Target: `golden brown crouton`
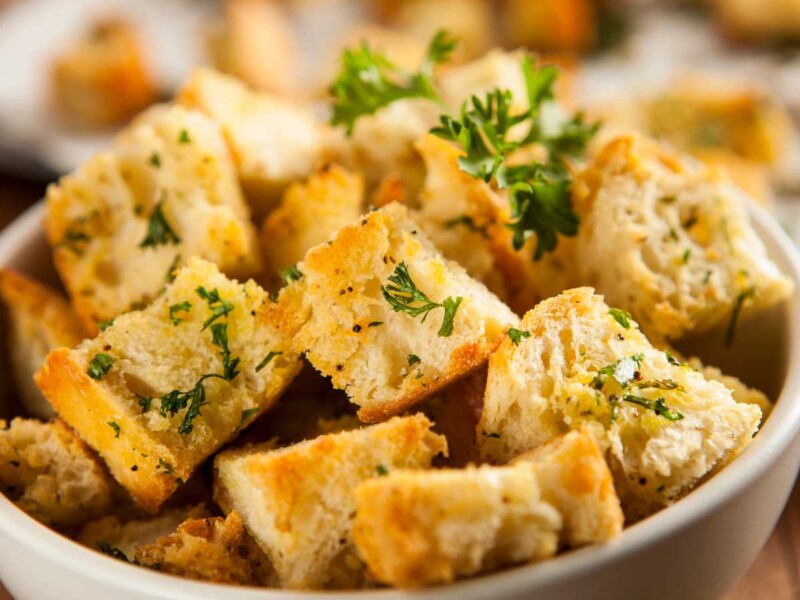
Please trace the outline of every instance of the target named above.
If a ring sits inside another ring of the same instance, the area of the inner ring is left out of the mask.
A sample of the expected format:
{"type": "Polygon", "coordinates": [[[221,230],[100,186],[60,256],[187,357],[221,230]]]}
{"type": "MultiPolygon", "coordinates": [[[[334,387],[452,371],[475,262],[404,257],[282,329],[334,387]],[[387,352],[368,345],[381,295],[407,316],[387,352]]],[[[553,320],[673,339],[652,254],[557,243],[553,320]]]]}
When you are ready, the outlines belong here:
{"type": "Polygon", "coordinates": [[[15,418],[10,424],[0,420],[0,491],[20,508],[42,523],[60,529],[73,527],[109,509],[111,497],[108,478],[96,458],[81,440],[63,423],[58,420],[46,423],[34,420],[15,418]]]}
{"type": "Polygon", "coordinates": [[[323,138],[324,128],[317,123],[310,108],[298,102],[255,91],[236,79],[208,69],[197,69],[184,84],[176,97],[179,103],[190,108],[200,110],[220,125],[231,150],[241,184],[256,221],[262,220],[278,203],[284,190],[295,180],[308,176],[317,162],[325,157],[323,138]]]}
{"type": "Polygon", "coordinates": [[[735,403],[730,391],[718,382],[708,380],[667,352],[654,348],[627,313],[609,307],[589,288],[578,288],[542,302],[525,316],[518,332],[504,340],[491,358],[484,406],[478,433],[483,458],[501,464],[572,429],[585,425],[596,438],[614,474],[615,485],[628,518],[635,519],[650,514],[674,501],[726,464],[750,443],[762,416],[757,405],[735,403]]]}
{"type": "Polygon", "coordinates": [[[278,306],[270,301],[266,292],[250,281],[242,285],[223,276],[213,264],[196,258],[177,272],[175,280],[149,308],[120,316],[93,340],[88,340],[73,350],[64,348],[51,353],[35,381],[59,414],[103,457],[114,476],[142,507],[153,512],[184,482],[201,462],[231,439],[261,413],[271,407],[302,366],[297,356],[289,347],[289,340],[276,328],[278,306]]]}
{"type": "Polygon", "coordinates": [[[195,256],[214,262],[231,277],[249,277],[260,269],[260,255],[256,233],[240,190],[232,160],[219,127],[200,112],[177,107],[155,107],[140,117],[118,139],[112,151],[97,155],[48,189],[46,227],[57,267],[77,312],[92,333],[99,324],[152,301],[171,277],[172,270],[195,256]]]}
{"type": "Polygon", "coordinates": [[[152,544],[137,546],[133,556],[139,565],[163,572],[188,578],[218,583],[261,586],[269,584],[272,574],[268,559],[245,530],[240,516],[235,510],[225,517],[190,519],[180,524],[175,532],[159,538],[152,544]]]}
{"type": "Polygon", "coordinates": [[[629,311],[653,341],[675,340],[690,332],[702,332],[717,326],[728,326],[730,342],[737,320],[780,303],[791,293],[792,284],[769,258],[765,248],[749,221],[746,197],[736,186],[693,160],[642,138],[622,135],[608,143],[574,182],[573,204],[581,222],[575,244],[574,262],[581,283],[596,286],[612,305],[629,311]]]}
{"type": "Polygon", "coordinates": [[[480,283],[471,279],[461,266],[442,257],[404,207],[392,203],[343,228],[328,242],[311,249],[298,267],[300,279],[284,290],[282,297],[290,305],[300,325],[294,339],[296,349],[305,351],[306,358],[338,388],[343,389],[360,408],[359,418],[372,423],[399,413],[484,363],[506,328],[517,323],[517,317],[480,283]]]}
{"type": "Polygon", "coordinates": [[[147,68],[142,41],[133,25],[118,18],[107,18],[93,24],[90,32],[75,45],[57,57],[52,69],[52,83],[54,99],[67,122],[90,127],[105,127],[117,124],[134,115],[156,100],[157,91],[151,74],[147,68]]]}
{"type": "Polygon", "coordinates": [[[363,583],[363,567],[354,555],[350,530],[356,507],[354,489],[363,480],[400,468],[427,468],[434,455],[447,451],[445,439],[430,431],[431,422],[418,414],[412,417],[395,418],[385,423],[357,430],[325,435],[293,446],[277,450],[254,448],[221,453],[215,460],[217,475],[215,499],[226,512],[236,510],[241,514],[247,528],[273,563],[281,586],[296,589],[309,589],[358,586],[363,583]]]}
{"type": "Polygon", "coordinates": [[[0,274],[0,298],[7,306],[9,313],[9,343],[10,355],[16,385],[21,395],[24,408],[32,415],[41,418],[50,418],[53,414],[52,409],[33,382],[33,375],[44,363],[47,355],[51,350],[61,347],[74,347],[82,341],[85,334],[75,314],[66,299],[62,295],[46,286],[23,275],[10,270],[2,270],[0,274]]]}
{"type": "Polygon", "coordinates": [[[310,248],[326,241],[338,229],[355,221],[364,211],[364,186],[362,177],[333,164],[323,164],[304,182],[297,182],[291,185],[284,195],[280,204],[265,220],[260,234],[269,275],[276,276],[283,269],[294,265],[302,259],[310,248]]]}
{"type": "Polygon", "coordinates": [[[383,583],[405,588],[411,588],[444,583],[499,567],[546,558],[554,555],[557,549],[562,521],[558,511],[542,498],[536,475],[529,465],[507,467],[468,467],[462,470],[390,471],[387,476],[366,480],[356,490],[357,508],[353,531],[356,548],[373,576],[383,583]]]}

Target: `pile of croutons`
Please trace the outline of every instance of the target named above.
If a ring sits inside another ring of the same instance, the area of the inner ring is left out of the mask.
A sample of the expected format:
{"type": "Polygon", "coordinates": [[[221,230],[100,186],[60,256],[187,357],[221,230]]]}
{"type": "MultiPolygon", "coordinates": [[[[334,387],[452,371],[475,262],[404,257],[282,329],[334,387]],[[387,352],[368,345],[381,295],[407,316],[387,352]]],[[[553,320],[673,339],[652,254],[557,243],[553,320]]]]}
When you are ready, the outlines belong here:
{"type": "Polygon", "coordinates": [[[441,32],[417,72],[404,73],[367,46],[346,51],[332,94],[330,125],[310,107],[249,89],[230,77],[206,69],[193,73],[172,103],[150,109],[131,123],[113,144],[47,190],[46,231],[68,299],[19,273],[2,272],[0,294],[8,306],[15,372],[28,417],[0,423],[0,490],[29,515],[93,548],[140,566],[200,580],[299,589],[430,586],[551,557],[575,547],[613,542],[625,526],[669,506],[732,461],[750,442],[771,408],[765,395],[670,347],[687,335],[721,328],[735,344],[737,323],[786,299],[792,290],[749,223],[748,197],[723,175],[646,138],[623,134],[590,151],[587,143],[598,127],[566,111],[553,88],[557,71],[521,53],[494,52],[470,64],[448,64],[454,41],[441,32]]]}

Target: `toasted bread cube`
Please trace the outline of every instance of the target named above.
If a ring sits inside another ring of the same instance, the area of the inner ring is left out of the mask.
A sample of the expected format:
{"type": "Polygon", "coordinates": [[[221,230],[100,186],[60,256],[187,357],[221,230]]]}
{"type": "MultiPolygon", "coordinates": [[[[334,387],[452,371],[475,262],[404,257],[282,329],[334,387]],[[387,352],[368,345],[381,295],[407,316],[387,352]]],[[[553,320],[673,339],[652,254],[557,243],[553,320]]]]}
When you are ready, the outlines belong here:
{"type": "Polygon", "coordinates": [[[396,101],[370,115],[363,116],[356,121],[352,133],[347,135],[339,128],[328,135],[327,146],[337,162],[350,169],[364,174],[367,190],[371,192],[388,176],[398,176],[412,198],[421,190],[424,177],[424,164],[413,144],[437,125],[442,110],[439,104],[428,99],[411,98],[396,101]]]}
{"type": "Polygon", "coordinates": [[[281,3],[262,0],[223,0],[222,5],[222,16],[209,33],[207,47],[210,61],[218,70],[232,75],[259,90],[287,95],[297,92],[298,83],[297,42],[294,36],[292,24],[281,3]]]}
{"type": "Polygon", "coordinates": [[[192,74],[179,92],[177,98],[182,105],[202,111],[221,126],[229,143],[241,184],[257,221],[264,218],[278,203],[283,192],[291,182],[309,175],[317,162],[325,157],[323,129],[315,120],[310,108],[305,108],[302,104],[250,89],[237,79],[206,69],[199,69],[192,74]]]}
{"type": "Polygon", "coordinates": [[[417,141],[416,148],[425,161],[426,173],[425,184],[419,196],[419,208],[414,214],[426,233],[444,256],[461,264],[472,277],[480,281],[519,314],[523,314],[540,300],[550,281],[559,278],[552,267],[552,259],[534,262],[533,257],[534,238],[519,251],[514,250],[512,243],[513,234],[508,225],[511,220],[508,199],[498,193],[483,181],[472,177],[460,169],[457,159],[464,153],[454,145],[433,135],[428,135],[417,141]]]}
{"type": "Polygon", "coordinates": [[[243,285],[225,278],[213,264],[196,258],[177,272],[176,279],[149,308],[119,316],[106,330],[72,350],[64,348],[51,353],[35,381],[54,408],[106,462],[113,475],[142,507],[154,512],[199,465],[262,412],[271,407],[302,366],[296,354],[291,351],[288,338],[276,328],[278,307],[252,280],[243,285]]]}
{"type": "Polygon", "coordinates": [[[692,368],[702,373],[706,379],[720,382],[731,391],[733,398],[736,402],[748,404],[753,404],[759,407],[762,412],[762,424],[770,414],[774,405],[773,403],[764,393],[757,389],[749,386],[736,377],[724,373],[717,367],[703,364],[699,358],[692,357],[686,361],[692,368]]]}
{"type": "Polygon", "coordinates": [[[557,52],[578,52],[590,50],[597,42],[598,30],[597,4],[591,0],[508,0],[504,5],[502,16],[510,47],[526,46],[535,50],[557,52]]]}
{"type": "Polygon", "coordinates": [[[280,204],[265,220],[260,234],[268,271],[274,277],[282,270],[299,262],[310,248],[326,241],[338,229],[355,221],[364,211],[364,186],[362,177],[333,164],[323,164],[304,182],[296,182],[289,187],[280,204]]]}
{"type": "Polygon", "coordinates": [[[387,476],[366,480],[356,490],[357,507],[353,535],[359,555],[367,564],[372,575],[383,583],[404,588],[412,588],[444,583],[499,567],[551,557],[557,552],[562,521],[557,510],[542,498],[536,475],[527,464],[508,467],[470,466],[463,470],[391,471],[387,476]]]}
{"type": "Polygon", "coordinates": [[[580,281],[596,286],[612,305],[629,311],[653,341],[675,340],[690,332],[702,332],[720,325],[728,325],[730,339],[737,320],[775,305],[787,298],[793,286],[769,258],[763,244],[749,222],[746,196],[724,178],[688,158],[655,143],[631,136],[621,136],[608,143],[574,182],[573,204],[581,222],[576,242],[574,262],[578,269],[580,281]]]}
{"type": "Polygon", "coordinates": [[[217,474],[215,498],[226,513],[236,509],[242,516],[245,525],[272,562],[282,588],[305,589],[358,586],[363,582],[363,565],[355,558],[350,531],[356,507],[354,490],[361,481],[400,468],[427,468],[436,453],[447,453],[445,439],[430,431],[431,423],[422,415],[395,419],[363,429],[326,435],[285,448],[276,450],[253,448],[223,452],[214,460],[217,474]]]}
{"type": "Polygon", "coordinates": [[[634,521],[668,505],[729,462],[750,443],[762,416],[756,405],[735,403],[730,391],[718,382],[710,381],[668,353],[654,348],[626,313],[611,309],[589,288],[577,288],[542,302],[524,317],[519,335],[505,339],[491,358],[483,412],[478,432],[483,458],[501,464],[572,429],[584,426],[595,436],[610,465],[626,517],[634,521]]]}
{"type": "Polygon", "coordinates": [[[564,520],[561,535],[561,545],[572,547],[611,541],[622,532],[624,517],[614,486],[613,478],[602,452],[588,429],[581,428],[549,441],[515,459],[516,463],[528,463],[536,474],[543,499],[558,510],[564,520]]]}
{"type": "Polygon", "coordinates": [[[741,41],[774,44],[796,41],[800,33],[800,6],[795,0],[712,0],[710,3],[714,12],[715,19],[728,37],[735,41],[741,41]]]}
{"type": "Polygon", "coordinates": [[[89,548],[130,560],[133,560],[137,548],[155,543],[157,539],[172,533],[186,520],[204,518],[211,515],[203,504],[184,506],[160,511],[158,515],[147,517],[122,518],[116,515],[109,515],[86,523],[75,538],[79,543],[89,548]]]}
{"type": "Polygon", "coordinates": [[[140,117],[118,140],[113,151],[97,155],[48,189],[46,227],[57,267],[77,311],[89,329],[96,330],[96,324],[154,300],[175,267],[196,256],[215,262],[230,276],[247,277],[260,271],[260,259],[257,236],[237,181],[233,163],[219,127],[201,113],[178,107],[155,107],[140,117]]]}
{"type": "Polygon", "coordinates": [[[86,446],[63,422],[56,420],[46,423],[30,419],[17,418],[9,423],[0,420],[0,491],[25,512],[46,525],[61,529],[76,526],[108,509],[111,502],[109,479],[96,458],[86,446]]]}
{"type": "Polygon", "coordinates": [[[82,341],[85,334],[66,298],[54,290],[32,279],[10,270],[1,270],[0,275],[0,298],[7,306],[9,313],[9,338],[10,358],[16,385],[21,397],[22,403],[27,412],[39,418],[51,418],[54,412],[34,383],[33,375],[44,363],[47,355],[51,350],[61,347],[74,347],[82,341]]]}
{"type": "Polygon", "coordinates": [[[180,524],[175,532],[159,538],[153,544],[137,546],[134,555],[137,564],[162,572],[198,580],[227,584],[250,585],[265,585],[269,583],[272,572],[268,559],[245,530],[240,515],[235,510],[225,518],[221,517],[190,519],[180,524]]]}
{"type": "Polygon", "coordinates": [[[283,292],[301,323],[294,338],[295,348],[304,351],[309,362],[323,374],[331,377],[334,387],[345,390],[353,402],[360,407],[359,417],[366,422],[376,422],[401,412],[484,363],[507,327],[519,322],[512,311],[478,282],[471,279],[460,265],[442,257],[403,206],[393,203],[365,216],[355,224],[341,229],[331,241],[311,249],[298,267],[302,277],[283,292]],[[410,298],[405,292],[391,292],[399,276],[430,300],[428,314],[423,310],[412,316],[414,310],[426,303],[420,295],[401,310],[399,305],[410,298]]]}
{"type": "Polygon", "coordinates": [[[68,122],[89,127],[105,127],[118,124],[134,115],[155,101],[157,97],[156,85],[146,63],[143,44],[138,32],[132,24],[117,18],[106,18],[93,24],[90,31],[76,44],[57,57],[53,65],[51,76],[54,100],[68,122]]]}

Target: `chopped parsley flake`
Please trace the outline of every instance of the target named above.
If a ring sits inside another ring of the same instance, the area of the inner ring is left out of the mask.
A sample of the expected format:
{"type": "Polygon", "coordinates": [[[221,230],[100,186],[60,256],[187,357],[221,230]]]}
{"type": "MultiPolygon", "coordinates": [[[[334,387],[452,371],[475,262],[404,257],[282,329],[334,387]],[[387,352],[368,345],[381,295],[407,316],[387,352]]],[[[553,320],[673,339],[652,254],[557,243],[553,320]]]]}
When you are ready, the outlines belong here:
{"type": "Polygon", "coordinates": [[[728,326],[725,339],[726,346],[730,346],[733,342],[735,337],[737,322],[744,304],[749,299],[753,298],[756,294],[757,290],[754,286],[752,286],[740,292],[737,296],[728,326]]]}
{"type": "Polygon", "coordinates": [[[212,343],[221,349],[221,356],[223,364],[223,372],[222,377],[231,382],[239,373],[237,368],[241,360],[237,357],[232,357],[228,344],[228,327],[227,323],[215,323],[211,328],[213,338],[212,343]]]}
{"type": "Polygon", "coordinates": [[[670,409],[665,403],[663,398],[652,400],[638,396],[627,394],[622,397],[623,401],[637,405],[646,409],[654,411],[658,415],[663,417],[671,421],[676,421],[681,420],[685,417],[681,413],[670,409]]]}
{"type": "Polygon", "coordinates": [[[376,471],[378,476],[387,476],[389,473],[389,471],[384,465],[380,464],[376,466],[376,471]]]}
{"type": "Polygon", "coordinates": [[[260,363],[256,366],[255,371],[257,373],[261,371],[265,367],[276,357],[283,353],[279,351],[270,351],[260,363]]]}
{"type": "Polygon", "coordinates": [[[448,337],[452,334],[454,317],[459,306],[464,299],[460,297],[448,297],[441,303],[434,302],[416,286],[409,273],[405,262],[401,261],[388,279],[389,285],[381,286],[382,294],[395,312],[402,311],[414,318],[422,315],[421,322],[425,322],[429,312],[440,307],[444,309],[444,315],[442,324],[437,334],[440,337],[448,337]]]}
{"type": "Polygon", "coordinates": [[[150,157],[149,161],[151,165],[155,167],[156,168],[160,168],[161,166],[161,158],[160,154],[156,153],[153,153],[150,157]]]}
{"type": "Polygon", "coordinates": [[[99,380],[108,373],[114,363],[114,359],[107,354],[102,353],[98,353],[91,359],[87,373],[92,379],[99,380]]]}
{"type": "Polygon", "coordinates": [[[140,248],[156,247],[160,245],[173,244],[177,244],[182,241],[169,224],[163,212],[163,199],[156,204],[149,219],[146,236],[139,245],[140,248]]]}
{"type": "Polygon", "coordinates": [[[444,223],[444,227],[447,229],[452,229],[459,225],[466,227],[469,231],[481,234],[484,238],[488,238],[487,226],[478,226],[470,215],[461,215],[449,220],[444,223]]]}
{"type": "Polygon", "coordinates": [[[174,470],[173,466],[169,463],[163,460],[163,458],[159,457],[159,463],[157,469],[163,469],[164,474],[169,475],[174,475],[174,470]]]}
{"type": "Polygon", "coordinates": [[[176,316],[177,313],[182,312],[186,312],[190,310],[192,306],[191,302],[186,301],[169,306],[169,317],[175,327],[185,319],[176,316]]]}
{"type": "Polygon", "coordinates": [[[199,297],[207,302],[209,308],[212,312],[212,316],[204,321],[202,330],[206,329],[218,319],[230,313],[234,308],[233,303],[222,299],[217,288],[208,291],[205,287],[201,286],[195,290],[199,297]]]}
{"type": "Polygon", "coordinates": [[[408,365],[411,366],[415,364],[420,363],[421,361],[420,357],[414,354],[409,354],[408,359],[408,365]]]}
{"type": "Polygon", "coordinates": [[[283,269],[281,269],[279,273],[283,281],[284,285],[288,285],[291,282],[296,281],[302,278],[303,274],[299,270],[296,265],[292,265],[283,269]]]}
{"type": "Polygon", "coordinates": [[[511,328],[506,332],[511,340],[517,347],[523,338],[528,338],[532,335],[530,332],[513,328],[511,328]]]}
{"type": "Polygon", "coordinates": [[[240,422],[238,428],[240,428],[247,424],[258,412],[260,408],[250,408],[248,409],[242,410],[241,415],[240,422]]]}
{"type": "Polygon", "coordinates": [[[184,129],[182,129],[179,135],[178,142],[181,144],[187,144],[191,143],[191,139],[188,130],[184,129]]]}
{"type": "Polygon", "coordinates": [[[639,375],[639,371],[643,358],[642,353],[638,353],[632,356],[620,359],[600,369],[591,382],[591,386],[597,390],[602,390],[607,382],[609,377],[616,381],[621,388],[626,389],[639,375]]]}
{"type": "Polygon", "coordinates": [[[121,429],[119,425],[114,421],[110,421],[106,423],[114,430],[115,434],[115,438],[119,438],[120,437],[121,429]]]}
{"type": "Polygon", "coordinates": [[[151,407],[153,399],[152,397],[148,397],[142,396],[138,394],[135,394],[137,398],[137,402],[143,414],[149,411],[151,407]]]}
{"type": "Polygon", "coordinates": [[[628,311],[617,308],[611,308],[608,312],[614,319],[618,323],[622,326],[623,329],[631,329],[631,322],[634,319],[628,311]]]}

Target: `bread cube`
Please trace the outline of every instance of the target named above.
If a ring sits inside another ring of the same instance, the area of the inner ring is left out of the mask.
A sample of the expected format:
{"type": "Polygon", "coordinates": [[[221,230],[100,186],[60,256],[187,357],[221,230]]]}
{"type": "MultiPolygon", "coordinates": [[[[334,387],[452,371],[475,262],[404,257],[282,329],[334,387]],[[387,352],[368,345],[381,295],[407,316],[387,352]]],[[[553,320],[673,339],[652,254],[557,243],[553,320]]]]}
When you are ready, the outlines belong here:
{"type": "Polygon", "coordinates": [[[502,16],[510,47],[526,46],[539,51],[562,52],[581,52],[590,50],[598,41],[599,11],[607,9],[590,0],[508,0],[504,5],[502,16]]]}
{"type": "Polygon", "coordinates": [[[542,302],[525,316],[519,330],[510,333],[491,357],[484,406],[477,433],[483,458],[501,464],[570,430],[583,426],[589,429],[609,462],[627,519],[642,518],[675,501],[708,476],[722,468],[749,444],[760,423],[761,411],[756,405],[737,403],[724,385],[711,381],[667,352],[654,348],[627,313],[610,307],[589,288],[578,288],[542,302]]]}
{"type": "Polygon", "coordinates": [[[9,315],[9,352],[16,386],[26,412],[40,418],[49,418],[53,416],[52,408],[34,384],[33,375],[44,363],[47,355],[51,350],[61,347],[74,347],[84,339],[85,333],[68,302],[60,293],[23,275],[10,270],[1,270],[0,275],[0,297],[7,307],[9,315]]]}
{"type": "Polygon", "coordinates": [[[220,125],[230,146],[240,181],[256,220],[261,220],[277,205],[284,190],[294,181],[310,174],[316,163],[323,159],[325,154],[323,126],[316,122],[310,108],[270,94],[255,91],[236,79],[208,69],[199,69],[192,74],[177,95],[177,101],[188,108],[200,110],[220,125]]]}
{"type": "Polygon", "coordinates": [[[528,465],[510,467],[470,466],[463,470],[390,471],[387,476],[366,480],[356,490],[357,507],[353,535],[359,555],[369,568],[370,574],[383,583],[405,589],[452,582],[458,577],[465,577],[504,566],[552,557],[557,551],[562,520],[557,510],[542,498],[536,475],[528,465]]]}
{"type": "Polygon", "coordinates": [[[155,107],[140,117],[117,141],[112,151],[97,155],[48,189],[46,226],[56,265],[79,315],[90,330],[124,312],[150,303],[160,292],[174,268],[197,256],[215,262],[230,276],[247,277],[258,272],[260,263],[257,235],[241,194],[231,158],[219,127],[201,113],[178,107],[155,107]]]}
{"type": "Polygon", "coordinates": [[[301,277],[282,293],[300,323],[294,339],[295,348],[303,350],[310,363],[341,389],[360,407],[359,416],[364,422],[377,422],[399,413],[446,385],[482,365],[506,329],[519,321],[512,311],[478,282],[472,280],[461,266],[443,258],[403,206],[393,203],[366,215],[354,224],[340,229],[333,239],[310,250],[298,267],[301,277]]]}
{"type": "Polygon", "coordinates": [[[326,241],[338,229],[355,221],[364,211],[364,186],[362,177],[333,164],[321,164],[306,181],[293,183],[286,192],[279,206],[265,219],[261,232],[261,237],[268,273],[274,277],[282,270],[299,262],[310,248],[326,241]]]}
{"type": "Polygon", "coordinates": [[[395,419],[363,429],[326,435],[279,450],[253,448],[223,452],[214,460],[217,474],[215,498],[225,512],[239,511],[249,531],[273,563],[281,586],[294,589],[311,589],[360,586],[363,582],[363,565],[355,558],[350,531],[356,507],[354,489],[362,481],[399,468],[416,469],[428,467],[435,454],[447,452],[446,440],[430,431],[431,423],[422,415],[395,419]]]}
{"type": "Polygon", "coordinates": [[[762,425],[771,412],[774,404],[764,393],[757,389],[749,386],[736,377],[724,373],[717,367],[703,364],[699,358],[695,357],[691,357],[686,362],[694,369],[702,373],[705,378],[712,381],[718,381],[731,391],[733,399],[738,403],[753,404],[759,407],[762,413],[762,425]]]}
{"type": "Polygon", "coordinates": [[[56,57],[51,73],[51,85],[55,102],[68,124],[94,128],[113,126],[135,115],[157,99],[156,84],[148,67],[140,34],[132,24],[119,18],[104,18],[92,24],[90,31],[75,44],[56,57]]]}
{"type": "Polygon", "coordinates": [[[137,564],[162,572],[187,578],[224,584],[243,585],[265,585],[269,583],[272,573],[269,561],[245,530],[240,515],[234,511],[225,518],[219,517],[190,519],[180,524],[175,532],[159,538],[152,544],[137,546],[134,555],[137,564]]]}
{"type": "Polygon", "coordinates": [[[608,143],[574,182],[573,204],[581,223],[576,241],[574,261],[580,282],[595,286],[613,306],[629,311],[653,341],[675,340],[690,332],[702,332],[717,326],[727,327],[728,342],[732,341],[737,321],[781,302],[789,296],[793,286],[768,257],[765,247],[751,226],[747,210],[748,198],[722,176],[658,144],[631,136],[621,136],[608,143]]]}
{"type": "Polygon", "coordinates": [[[154,512],[192,473],[198,465],[236,435],[262,412],[271,407],[302,366],[297,355],[291,349],[288,337],[278,329],[279,309],[252,280],[242,285],[223,276],[214,264],[195,258],[182,268],[162,295],[146,309],[122,315],[94,339],[85,341],[74,350],[63,348],[52,352],[36,377],[37,385],[62,418],[103,457],[112,474],[143,508],[154,512]]]}
{"type": "Polygon", "coordinates": [[[86,446],[63,422],[56,420],[46,423],[30,419],[17,418],[9,423],[0,419],[0,491],[21,509],[43,524],[59,529],[74,527],[108,509],[111,502],[109,479],[96,458],[86,446]]]}
{"type": "Polygon", "coordinates": [[[548,441],[515,459],[514,463],[526,463],[532,467],[537,477],[542,499],[556,508],[562,517],[561,544],[570,547],[607,542],[620,535],[624,522],[624,516],[614,486],[612,475],[601,451],[590,431],[584,427],[548,441]]]}

